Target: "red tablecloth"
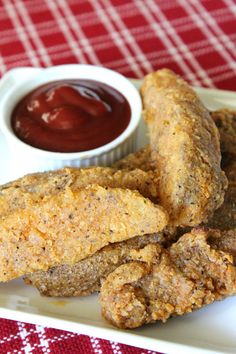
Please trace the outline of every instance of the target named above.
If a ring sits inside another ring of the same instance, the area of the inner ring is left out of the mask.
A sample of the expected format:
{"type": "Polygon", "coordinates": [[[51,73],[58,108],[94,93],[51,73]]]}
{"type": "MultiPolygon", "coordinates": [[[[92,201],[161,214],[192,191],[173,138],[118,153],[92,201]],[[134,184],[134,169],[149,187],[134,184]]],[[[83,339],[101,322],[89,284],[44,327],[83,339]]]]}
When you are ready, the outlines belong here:
{"type": "MultiPolygon", "coordinates": [[[[0,5],[0,76],[11,68],[19,66],[48,66],[69,63],[88,63],[105,66],[116,70],[129,77],[141,78],[147,73],[163,66],[171,68],[182,75],[192,84],[198,86],[215,87],[223,89],[236,90],[236,4],[234,0],[207,0],[203,1],[191,0],[133,0],[24,0],[1,0],[0,5]]],[[[149,351],[73,333],[1,319],[0,324],[0,353],[74,353],[129,354],[134,353],[147,354],[149,351]]]]}

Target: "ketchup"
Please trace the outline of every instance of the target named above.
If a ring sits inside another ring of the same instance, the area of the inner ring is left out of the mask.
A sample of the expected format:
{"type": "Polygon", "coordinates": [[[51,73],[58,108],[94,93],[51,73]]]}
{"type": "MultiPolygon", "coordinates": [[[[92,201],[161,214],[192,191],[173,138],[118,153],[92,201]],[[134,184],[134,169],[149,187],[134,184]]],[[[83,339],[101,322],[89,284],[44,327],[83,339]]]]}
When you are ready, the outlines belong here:
{"type": "Polygon", "coordinates": [[[12,125],[14,132],[19,139],[32,146],[40,149],[55,152],[77,152],[89,150],[102,146],[110,142],[119,136],[126,128],[130,122],[131,112],[129,104],[124,96],[115,89],[103,83],[90,80],[68,80],[55,81],[41,86],[31,92],[20,101],[15,108],[12,115],[12,125]]]}

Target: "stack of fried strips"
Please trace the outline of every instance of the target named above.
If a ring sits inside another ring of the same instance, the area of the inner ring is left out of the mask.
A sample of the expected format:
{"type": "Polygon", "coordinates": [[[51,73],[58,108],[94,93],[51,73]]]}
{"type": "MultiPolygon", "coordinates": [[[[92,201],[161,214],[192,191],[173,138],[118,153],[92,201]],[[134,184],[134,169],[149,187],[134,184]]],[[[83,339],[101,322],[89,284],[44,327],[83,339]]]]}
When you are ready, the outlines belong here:
{"type": "Polygon", "coordinates": [[[0,281],[6,281],[23,276],[26,283],[36,286],[44,296],[78,296],[100,291],[100,301],[104,317],[116,326],[123,328],[133,328],[159,320],[165,321],[171,316],[184,314],[236,293],[236,201],[236,113],[226,110],[209,113],[194,92],[183,79],[165,68],[145,77],[141,90],[144,108],[144,118],[149,129],[150,145],[118,162],[113,167],[67,168],[62,170],[30,175],[0,187],[0,281]],[[223,172],[221,168],[221,150],[223,157],[223,172]]]}

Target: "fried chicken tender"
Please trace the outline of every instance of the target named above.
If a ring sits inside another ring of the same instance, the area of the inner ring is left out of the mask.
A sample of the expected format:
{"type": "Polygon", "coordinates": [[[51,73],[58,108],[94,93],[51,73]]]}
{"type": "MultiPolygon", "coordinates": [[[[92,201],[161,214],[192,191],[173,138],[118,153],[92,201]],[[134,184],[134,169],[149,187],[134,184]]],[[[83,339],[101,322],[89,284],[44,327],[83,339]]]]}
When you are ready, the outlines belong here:
{"type": "Polygon", "coordinates": [[[184,80],[169,70],[163,69],[146,76],[141,89],[144,107],[144,118],[148,126],[150,139],[151,157],[159,173],[159,183],[160,203],[170,214],[171,223],[176,226],[195,226],[207,220],[219,206],[223,203],[225,190],[227,186],[227,180],[220,166],[221,159],[219,137],[219,133],[207,110],[200,101],[196,94],[184,80]]]}
{"type": "Polygon", "coordinates": [[[102,187],[95,185],[91,185],[75,191],[68,187],[56,194],[47,196],[36,202],[29,199],[26,208],[16,210],[0,218],[0,281],[7,281],[38,270],[47,270],[52,267],[61,264],[73,264],[89,256],[110,243],[119,242],[137,236],[162,231],[168,222],[168,217],[163,208],[153,204],[150,200],[143,197],[137,192],[126,189],[102,187]]]}
{"type": "MultiPolygon", "coordinates": [[[[197,229],[183,236],[167,250],[156,244],[149,244],[141,250],[134,250],[132,254],[134,261],[119,267],[106,278],[101,289],[100,300],[103,316],[110,322],[120,328],[134,328],[142,325],[160,320],[164,322],[171,316],[181,315],[185,314],[228,296],[236,294],[236,269],[232,254],[212,247],[208,242],[209,237],[214,240],[214,232],[201,229],[197,229]]],[[[219,234],[217,230],[217,239],[219,234]]]]}
{"type": "Polygon", "coordinates": [[[131,239],[121,242],[117,242],[106,246],[89,257],[78,262],[74,265],[62,265],[51,268],[47,271],[38,271],[24,277],[24,281],[28,284],[35,286],[43,296],[82,296],[91,294],[100,290],[102,278],[104,279],[119,266],[130,261],[131,260],[130,251],[135,249],[138,250],[151,243],[157,243],[166,248],[172,242],[176,235],[165,232],[160,232],[162,233],[141,236],[137,236],[131,239]]]}
{"type": "Polygon", "coordinates": [[[69,187],[74,191],[92,184],[97,184],[104,187],[111,187],[124,188],[133,190],[137,190],[144,196],[149,198],[155,202],[157,201],[158,187],[157,178],[153,171],[145,172],[138,169],[131,171],[117,170],[106,167],[93,167],[89,168],[66,168],[59,170],[42,173],[38,173],[27,175],[17,180],[4,185],[0,187],[0,217],[1,217],[16,210],[23,209],[32,204],[33,200],[36,203],[41,200],[44,196],[55,195],[69,187]]]}

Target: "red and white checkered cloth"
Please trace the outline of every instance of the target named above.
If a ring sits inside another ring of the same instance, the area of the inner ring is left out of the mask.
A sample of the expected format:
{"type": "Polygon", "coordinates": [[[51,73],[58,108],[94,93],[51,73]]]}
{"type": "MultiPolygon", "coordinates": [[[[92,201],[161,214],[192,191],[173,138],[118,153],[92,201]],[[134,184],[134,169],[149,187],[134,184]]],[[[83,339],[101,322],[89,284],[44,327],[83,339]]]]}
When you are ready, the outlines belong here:
{"type": "MultiPolygon", "coordinates": [[[[170,68],[179,73],[192,84],[198,86],[215,87],[223,89],[236,90],[236,2],[232,0],[177,0],[55,0],[1,0],[0,5],[0,76],[11,68],[19,66],[48,66],[69,63],[88,63],[105,66],[118,71],[129,77],[141,78],[147,73],[164,66],[170,68]]],[[[0,353],[51,353],[62,354],[66,353],[137,354],[147,354],[149,351],[73,333],[1,319],[0,324],[0,353]]]]}

